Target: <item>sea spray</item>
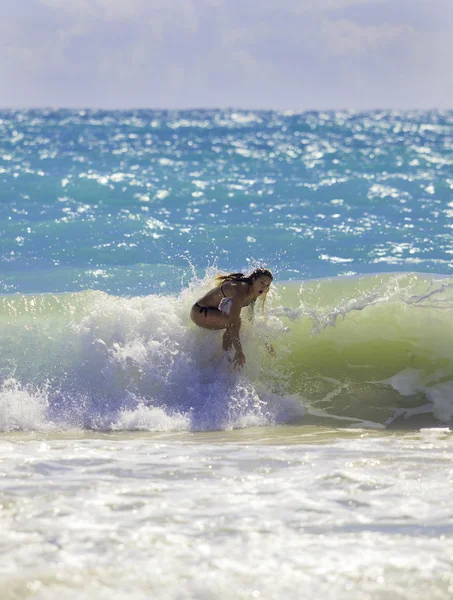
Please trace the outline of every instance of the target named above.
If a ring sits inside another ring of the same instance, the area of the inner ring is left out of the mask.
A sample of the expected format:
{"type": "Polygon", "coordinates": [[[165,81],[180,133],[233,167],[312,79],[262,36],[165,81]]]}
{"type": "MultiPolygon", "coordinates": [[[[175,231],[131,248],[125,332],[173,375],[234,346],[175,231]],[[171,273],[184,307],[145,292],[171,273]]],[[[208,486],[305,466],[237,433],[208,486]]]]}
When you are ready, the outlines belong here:
{"type": "Polygon", "coordinates": [[[304,417],[381,425],[412,415],[418,408],[428,405],[433,418],[446,423],[452,418],[453,353],[449,333],[453,304],[449,279],[416,274],[391,274],[276,284],[264,317],[258,313],[253,323],[244,317],[241,335],[248,363],[242,372],[232,369],[231,356],[221,350],[221,333],[196,328],[189,318],[190,306],[212,283],[210,275],[176,295],[156,295],[128,298],[90,291],[74,294],[2,297],[1,361],[0,368],[4,389],[8,391],[8,412],[3,408],[3,428],[41,428],[48,422],[61,427],[211,430],[287,422],[304,417]],[[24,394],[36,401],[35,419],[12,418],[11,406],[24,405],[24,394]],[[271,342],[277,355],[273,358],[265,348],[271,342]]]}

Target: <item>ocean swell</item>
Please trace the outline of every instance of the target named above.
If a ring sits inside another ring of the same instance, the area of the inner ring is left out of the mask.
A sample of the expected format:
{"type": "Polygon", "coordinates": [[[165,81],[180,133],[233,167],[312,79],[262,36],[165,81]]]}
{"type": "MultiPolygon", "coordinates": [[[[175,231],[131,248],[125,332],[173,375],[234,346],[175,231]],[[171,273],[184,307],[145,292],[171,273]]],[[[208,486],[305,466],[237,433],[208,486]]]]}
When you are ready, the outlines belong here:
{"type": "Polygon", "coordinates": [[[453,307],[453,282],[446,277],[411,273],[343,277],[276,284],[263,318],[258,310],[254,327],[245,318],[242,336],[247,362],[245,370],[237,373],[221,350],[221,333],[198,330],[187,317],[192,303],[211,283],[208,277],[177,294],[125,298],[94,291],[59,294],[1,296],[0,365],[0,431],[61,429],[142,430],[156,431],[225,429],[283,423],[335,422],[340,426],[399,426],[421,418],[445,424],[453,418],[453,352],[450,333],[453,307]],[[277,355],[274,359],[266,350],[266,343],[272,342],[277,355]]]}

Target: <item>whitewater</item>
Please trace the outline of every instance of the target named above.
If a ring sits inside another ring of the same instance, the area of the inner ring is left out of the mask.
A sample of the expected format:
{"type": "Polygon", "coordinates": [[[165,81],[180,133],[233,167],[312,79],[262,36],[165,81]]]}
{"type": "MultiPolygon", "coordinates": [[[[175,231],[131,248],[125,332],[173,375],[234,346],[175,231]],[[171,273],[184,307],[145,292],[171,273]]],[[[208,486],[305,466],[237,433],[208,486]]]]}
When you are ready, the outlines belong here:
{"type": "Polygon", "coordinates": [[[143,599],[220,598],[445,599],[453,593],[453,533],[452,488],[453,350],[452,207],[453,117],[449,111],[299,113],[263,111],[35,111],[0,111],[0,527],[0,596],[2,600],[122,598],[143,599]],[[221,348],[221,333],[197,329],[189,317],[191,305],[211,287],[218,272],[250,270],[259,264],[271,269],[275,278],[263,310],[258,301],[253,320],[245,308],[240,332],[247,365],[238,372],[221,348]],[[275,357],[265,350],[271,342],[275,357]]]}
{"type": "Polygon", "coordinates": [[[188,318],[191,305],[214,281],[208,277],[175,296],[155,295],[127,299],[93,291],[52,295],[9,295],[1,297],[2,388],[0,398],[0,421],[3,431],[80,429],[169,431],[176,430],[210,430],[303,421],[322,424],[326,418],[380,428],[424,415],[424,424],[449,423],[453,415],[453,370],[449,328],[453,309],[453,284],[450,278],[409,274],[390,274],[354,278],[278,284],[267,304],[267,316],[261,315],[244,325],[243,340],[248,358],[247,367],[242,373],[232,368],[227,356],[221,349],[220,333],[197,329],[188,318]],[[276,348],[276,358],[269,357],[265,348],[269,341],[276,348]]]}

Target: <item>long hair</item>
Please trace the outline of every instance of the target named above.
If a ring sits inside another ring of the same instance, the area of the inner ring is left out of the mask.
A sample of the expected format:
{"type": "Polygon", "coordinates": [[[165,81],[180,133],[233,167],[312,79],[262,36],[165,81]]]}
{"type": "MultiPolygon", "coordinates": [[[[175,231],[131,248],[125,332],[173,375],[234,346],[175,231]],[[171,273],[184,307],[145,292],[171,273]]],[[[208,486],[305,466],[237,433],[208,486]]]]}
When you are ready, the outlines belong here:
{"type": "Polygon", "coordinates": [[[271,272],[267,269],[263,268],[257,268],[248,275],[241,273],[231,273],[224,275],[220,274],[216,276],[216,280],[219,284],[227,281],[248,283],[250,286],[259,276],[266,276],[273,280],[273,276],[271,272]]]}
{"type": "MultiPolygon", "coordinates": [[[[271,272],[267,269],[263,268],[257,268],[248,275],[241,273],[231,273],[224,275],[218,274],[215,279],[218,285],[220,285],[225,282],[231,281],[232,282],[242,282],[247,284],[252,285],[257,278],[261,276],[266,276],[273,280],[273,276],[271,272]]],[[[256,300],[254,300],[249,304],[250,313],[250,317],[252,321],[254,317],[254,308],[256,300]]],[[[264,314],[264,306],[267,294],[263,294],[262,299],[262,314],[264,314]]]]}

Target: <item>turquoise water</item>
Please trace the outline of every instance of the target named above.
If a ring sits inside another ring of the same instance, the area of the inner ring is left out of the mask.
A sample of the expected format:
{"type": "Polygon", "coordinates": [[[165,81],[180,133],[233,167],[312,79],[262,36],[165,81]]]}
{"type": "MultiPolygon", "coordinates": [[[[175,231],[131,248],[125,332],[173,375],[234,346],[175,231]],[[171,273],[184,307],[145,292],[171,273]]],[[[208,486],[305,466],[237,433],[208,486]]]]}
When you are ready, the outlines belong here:
{"type": "Polygon", "coordinates": [[[384,426],[420,410],[445,424],[452,416],[453,359],[448,336],[453,307],[451,295],[453,112],[356,112],[308,113],[218,111],[47,111],[0,112],[2,142],[0,155],[2,324],[0,372],[3,397],[19,397],[3,415],[3,429],[64,427],[208,430],[277,423],[303,418],[338,418],[384,426]],[[263,263],[275,273],[275,285],[267,306],[267,317],[256,328],[244,327],[243,339],[249,358],[245,374],[232,373],[219,354],[219,335],[195,330],[188,317],[191,304],[210,287],[218,270],[246,270],[263,263]],[[270,339],[278,350],[275,361],[261,351],[270,339]],[[21,393],[34,406],[25,418],[21,393]]]}
{"type": "Polygon", "coordinates": [[[224,599],[447,600],[453,592],[452,483],[453,353],[452,202],[453,112],[302,113],[225,111],[48,111],[0,111],[0,524],[2,535],[0,590],[1,600],[224,599]],[[263,316],[258,306],[254,325],[244,317],[241,335],[247,365],[235,372],[221,350],[221,333],[197,329],[189,319],[190,306],[211,286],[218,271],[247,270],[263,263],[276,274],[263,316]],[[272,342],[276,356],[267,353],[266,343],[272,342]]]}
{"type": "Polygon", "coordinates": [[[0,111],[0,196],[2,253],[1,283],[5,292],[62,292],[96,289],[119,295],[140,295],[164,291],[177,292],[190,281],[194,270],[200,276],[210,264],[223,269],[244,269],[256,262],[264,262],[274,270],[279,280],[311,278],[405,270],[446,274],[451,272],[453,208],[451,204],[453,145],[453,112],[357,112],[307,113],[216,111],[47,111],[0,111]]]}

